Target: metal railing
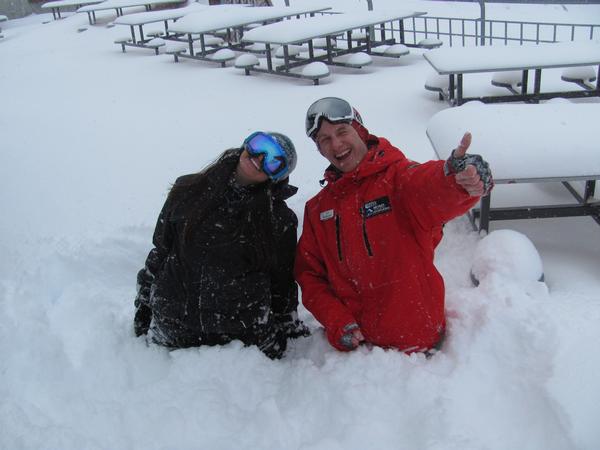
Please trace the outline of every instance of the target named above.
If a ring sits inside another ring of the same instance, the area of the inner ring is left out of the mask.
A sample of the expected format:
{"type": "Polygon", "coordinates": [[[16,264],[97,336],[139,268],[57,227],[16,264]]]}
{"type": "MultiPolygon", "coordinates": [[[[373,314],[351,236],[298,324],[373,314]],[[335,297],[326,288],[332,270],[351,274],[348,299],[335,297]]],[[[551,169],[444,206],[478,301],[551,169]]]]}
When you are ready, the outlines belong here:
{"type": "MultiPolygon", "coordinates": [[[[588,40],[600,39],[600,24],[576,24],[499,20],[485,20],[483,30],[481,19],[456,18],[426,16],[419,16],[404,21],[403,27],[405,44],[416,45],[424,38],[435,38],[442,41],[445,46],[471,46],[500,44],[549,43],[563,41],[588,40]]],[[[399,37],[401,24],[396,27],[394,22],[386,31],[390,32],[399,37]]]]}

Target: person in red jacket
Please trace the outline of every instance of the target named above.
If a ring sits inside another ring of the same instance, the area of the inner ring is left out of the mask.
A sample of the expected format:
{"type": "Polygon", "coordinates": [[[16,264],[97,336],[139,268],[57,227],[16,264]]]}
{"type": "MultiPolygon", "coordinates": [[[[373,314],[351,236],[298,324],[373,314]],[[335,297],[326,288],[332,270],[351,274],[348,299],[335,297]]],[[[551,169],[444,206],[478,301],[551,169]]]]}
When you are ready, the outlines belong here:
{"type": "Polygon", "coordinates": [[[472,139],[468,132],[447,161],[431,161],[420,164],[410,160],[387,140],[370,134],[357,111],[345,100],[328,96],[313,103],[308,110],[306,118],[306,134],[314,140],[320,153],[331,163],[325,173],[325,187],[306,203],[302,235],[297,248],[294,272],[302,291],[302,303],[324,327],[330,344],[340,351],[353,350],[363,343],[410,352],[439,348],[445,334],[444,282],[434,265],[434,251],[442,237],[442,227],[448,221],[465,213],[492,188],[493,182],[489,165],[478,155],[465,154],[472,139]]]}

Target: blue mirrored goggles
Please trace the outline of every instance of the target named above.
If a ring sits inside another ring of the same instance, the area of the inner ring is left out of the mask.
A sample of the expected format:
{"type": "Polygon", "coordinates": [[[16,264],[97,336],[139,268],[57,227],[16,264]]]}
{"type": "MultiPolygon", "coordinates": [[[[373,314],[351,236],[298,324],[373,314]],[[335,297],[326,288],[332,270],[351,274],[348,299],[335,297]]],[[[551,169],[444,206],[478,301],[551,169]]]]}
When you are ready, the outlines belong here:
{"type": "Polygon", "coordinates": [[[287,174],[288,163],[286,154],[283,149],[275,139],[268,134],[263,132],[255,132],[246,138],[243,144],[243,148],[248,152],[250,156],[256,157],[261,155],[265,155],[262,161],[262,169],[267,176],[274,181],[281,179],[287,174]]]}

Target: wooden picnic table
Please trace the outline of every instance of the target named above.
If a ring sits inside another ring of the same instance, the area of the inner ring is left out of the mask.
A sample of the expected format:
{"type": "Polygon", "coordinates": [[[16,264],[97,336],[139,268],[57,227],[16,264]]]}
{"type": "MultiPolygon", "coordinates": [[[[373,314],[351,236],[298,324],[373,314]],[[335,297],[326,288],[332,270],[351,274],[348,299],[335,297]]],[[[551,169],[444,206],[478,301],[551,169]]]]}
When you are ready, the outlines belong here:
{"type": "Polygon", "coordinates": [[[100,3],[84,6],[77,9],[77,13],[87,13],[90,25],[95,24],[96,22],[96,12],[113,9],[115,10],[117,17],[123,16],[123,9],[126,8],[144,6],[148,12],[151,10],[153,6],[164,4],[174,4],[183,3],[183,0],[106,0],[100,3]]]}
{"type": "MultiPolygon", "coordinates": [[[[210,61],[210,54],[214,53],[215,49],[207,49],[204,43],[205,35],[223,31],[231,32],[236,30],[240,31],[249,25],[275,21],[302,15],[312,15],[332,9],[328,7],[228,7],[216,8],[211,6],[210,8],[201,12],[186,15],[170,28],[171,33],[186,35],[189,49],[188,54],[180,54],[181,57],[210,61]],[[193,44],[195,40],[195,36],[199,36],[200,46],[200,52],[195,52],[193,44]]],[[[230,48],[243,49],[235,46],[230,43],[230,48]]]]}
{"type": "Polygon", "coordinates": [[[470,131],[473,135],[469,153],[481,155],[490,165],[496,184],[559,182],[564,184],[576,200],[576,204],[539,206],[535,205],[501,208],[491,208],[491,195],[482,198],[480,210],[475,210],[474,218],[479,217],[479,229],[488,230],[490,220],[523,219],[590,215],[600,224],[600,201],[592,201],[595,193],[595,180],[600,179],[600,154],[596,127],[600,113],[600,104],[547,103],[543,104],[467,105],[456,108],[449,108],[434,115],[427,125],[427,135],[439,159],[447,159],[465,132],[470,131]],[[569,182],[585,180],[585,191],[581,196],[569,182]]]}
{"type": "MultiPolygon", "coordinates": [[[[295,75],[290,73],[290,69],[317,61],[321,61],[331,65],[351,65],[342,61],[336,61],[335,58],[351,53],[355,53],[365,51],[371,55],[373,48],[379,45],[386,45],[395,43],[394,37],[386,35],[385,24],[396,21],[400,21],[399,30],[403,30],[402,21],[405,19],[420,16],[427,13],[402,10],[378,10],[337,14],[321,17],[304,18],[294,21],[271,24],[248,31],[244,34],[243,41],[248,42],[265,44],[266,49],[267,69],[256,67],[250,70],[285,75],[295,75]],[[284,46],[284,64],[274,69],[271,51],[274,45],[284,46]],[[289,46],[306,44],[308,55],[303,58],[296,58],[289,55],[289,46]],[[353,31],[367,29],[364,39],[364,44],[353,44],[353,31]],[[326,39],[325,54],[316,54],[313,42],[318,39],[326,39]],[[343,34],[346,38],[346,48],[334,48],[333,39],[343,34]],[[380,38],[371,34],[370,30],[375,26],[379,26],[380,38]]],[[[402,31],[400,37],[400,43],[404,42],[402,31]]]]}
{"type": "Polygon", "coordinates": [[[542,92],[541,87],[542,69],[574,67],[581,66],[598,66],[598,72],[600,76],[600,41],[578,41],[548,44],[497,46],[463,47],[440,48],[426,52],[424,57],[439,75],[449,75],[449,101],[451,105],[460,105],[469,100],[479,100],[485,103],[520,101],[547,99],[557,97],[568,97],[566,98],[600,96],[600,83],[597,82],[595,89],[576,91],[542,92]],[[522,71],[521,91],[518,95],[473,97],[469,98],[463,97],[463,74],[510,71],[522,71]],[[533,93],[528,92],[528,70],[535,70],[533,93]],[[456,88],[456,97],[453,95],[456,88]]]}
{"type": "Polygon", "coordinates": [[[51,9],[53,15],[53,19],[56,20],[62,18],[60,10],[67,7],[75,7],[80,8],[87,5],[102,3],[107,0],[55,0],[42,4],[41,7],[43,9],[51,9]]]}

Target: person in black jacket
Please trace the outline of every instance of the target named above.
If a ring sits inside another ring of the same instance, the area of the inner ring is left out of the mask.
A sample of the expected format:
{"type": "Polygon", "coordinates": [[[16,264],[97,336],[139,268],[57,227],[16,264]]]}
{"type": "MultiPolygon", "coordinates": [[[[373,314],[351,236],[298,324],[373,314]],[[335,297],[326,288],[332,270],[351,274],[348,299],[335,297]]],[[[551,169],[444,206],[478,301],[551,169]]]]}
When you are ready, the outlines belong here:
{"type": "Polygon", "coordinates": [[[296,151],[290,139],[279,133],[254,132],[246,139],[241,148],[228,149],[212,164],[200,172],[178,178],[170,191],[157,223],[153,238],[154,247],[148,255],[145,266],[138,274],[138,289],[135,305],[134,329],[136,336],[148,334],[153,342],[172,348],[182,348],[203,345],[221,345],[239,339],[246,345],[256,345],[270,358],[280,358],[286,349],[287,339],[308,335],[308,330],[297,316],[298,294],[293,275],[293,267],[297,235],[297,217],[284,201],[296,193],[297,188],[289,184],[289,176],[296,164],[296,151]]]}

